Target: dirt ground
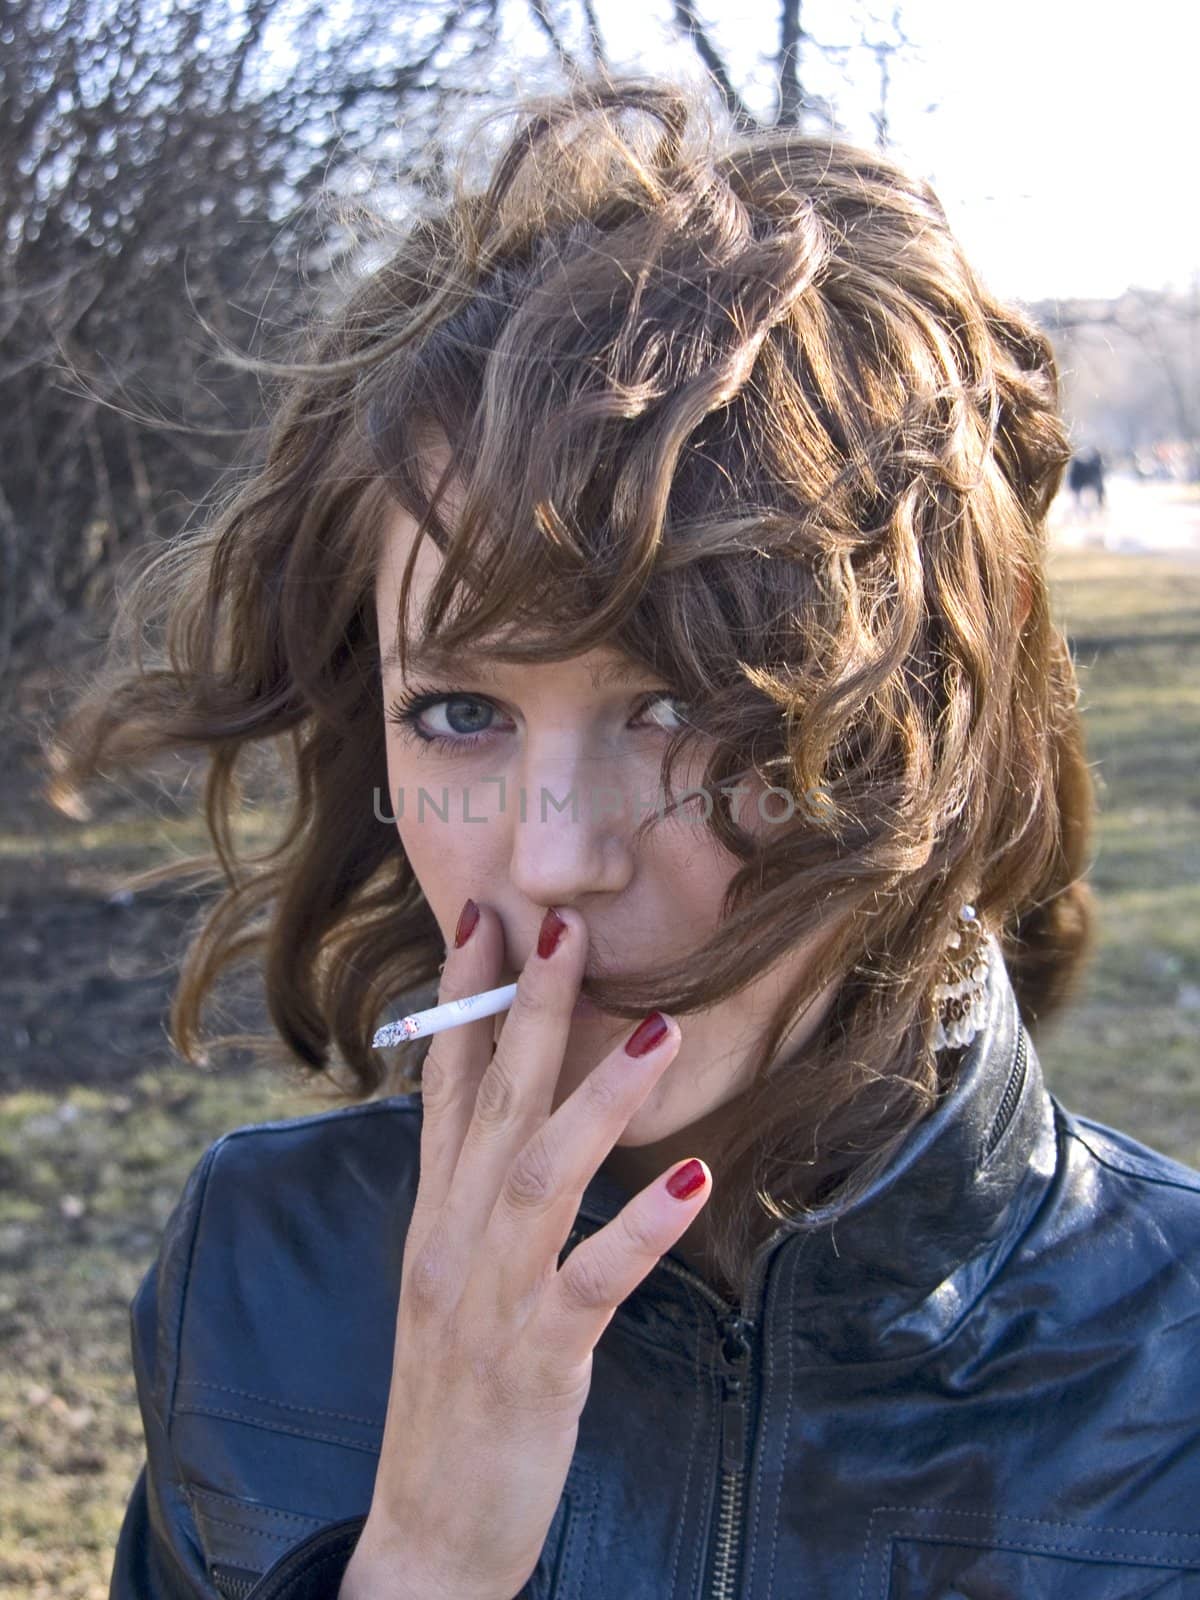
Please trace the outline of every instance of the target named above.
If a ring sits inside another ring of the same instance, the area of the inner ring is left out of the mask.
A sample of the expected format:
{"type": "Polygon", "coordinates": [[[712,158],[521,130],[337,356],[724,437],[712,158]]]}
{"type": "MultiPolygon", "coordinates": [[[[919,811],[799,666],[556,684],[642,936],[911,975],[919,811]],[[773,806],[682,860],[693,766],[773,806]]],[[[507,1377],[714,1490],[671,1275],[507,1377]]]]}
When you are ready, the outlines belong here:
{"type": "MultiPolygon", "coordinates": [[[[0,1092],[127,1084],[170,1050],[164,1019],[183,950],[214,896],[181,882],[131,889],[127,880],[149,866],[210,848],[195,806],[204,767],[199,760],[165,756],[150,774],[93,790],[88,797],[93,814],[86,822],[64,817],[40,793],[47,776],[38,743],[38,727],[48,707],[57,708],[65,701],[61,673],[42,666],[24,676],[0,718],[0,1068],[0,1092]]],[[[221,1024],[264,1028],[265,1011],[235,979],[222,994],[221,1024]]]]}
{"type": "MultiPolygon", "coordinates": [[[[318,1103],[311,1091],[242,1057],[191,1068],[173,1054],[165,1029],[167,1005],[189,929],[204,908],[201,897],[165,886],[130,894],[123,884],[131,871],[205,847],[194,811],[197,767],[166,761],[156,779],[97,794],[89,822],[63,819],[42,801],[32,720],[55,699],[57,674],[44,666],[26,676],[0,727],[0,1396],[0,1592],[43,1600],[105,1600],[114,1540],[143,1451],[128,1354],[128,1302],[156,1249],[159,1233],[188,1172],[212,1138],[235,1125],[308,1110],[318,1103]]],[[[1039,1048],[1050,1086],[1071,1108],[1113,1124],[1194,1165],[1200,1162],[1200,546],[1177,535],[1193,510],[1170,511],[1163,549],[1126,542],[1152,526],[1162,495],[1127,499],[1123,489],[1113,499],[1102,540],[1064,507],[1056,518],[1052,575],[1056,608],[1074,647],[1102,810],[1093,879],[1102,907],[1101,943],[1081,1001],[1039,1048]]],[[[249,984],[226,997],[220,1021],[245,1028],[263,1025],[262,1005],[249,984]]]]}
{"type": "MultiPolygon", "coordinates": [[[[26,677],[4,716],[0,764],[0,1531],[0,1593],[40,1600],[104,1600],[119,1522],[141,1460],[142,1440],[129,1359],[128,1306],[188,1172],[209,1142],[231,1127],[313,1109],[319,1102],[302,1087],[254,1065],[248,1053],[233,1051],[211,1069],[187,1066],[173,1051],[165,1029],[168,1005],[186,938],[207,901],[184,887],[128,890],[125,879],[149,865],[205,848],[190,799],[197,769],[185,762],[162,762],[157,778],[93,796],[94,815],[86,824],[60,816],[43,800],[34,719],[57,693],[58,673],[41,667],[26,677]]],[[[266,1014],[251,985],[228,984],[217,1017],[222,1028],[263,1029],[266,1014]]]]}

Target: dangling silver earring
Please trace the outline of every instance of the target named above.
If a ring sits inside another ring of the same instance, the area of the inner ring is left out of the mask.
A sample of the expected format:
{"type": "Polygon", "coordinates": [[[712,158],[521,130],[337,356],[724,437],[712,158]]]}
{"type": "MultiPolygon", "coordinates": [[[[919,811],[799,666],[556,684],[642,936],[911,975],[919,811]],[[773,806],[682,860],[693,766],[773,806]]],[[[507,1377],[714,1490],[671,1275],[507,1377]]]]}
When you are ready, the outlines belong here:
{"type": "Polygon", "coordinates": [[[946,943],[950,953],[944,979],[935,985],[932,992],[937,1009],[933,1046],[935,1051],[969,1045],[983,1023],[986,1005],[988,975],[991,964],[991,940],[977,916],[974,905],[966,904],[960,910],[957,926],[946,943]]]}

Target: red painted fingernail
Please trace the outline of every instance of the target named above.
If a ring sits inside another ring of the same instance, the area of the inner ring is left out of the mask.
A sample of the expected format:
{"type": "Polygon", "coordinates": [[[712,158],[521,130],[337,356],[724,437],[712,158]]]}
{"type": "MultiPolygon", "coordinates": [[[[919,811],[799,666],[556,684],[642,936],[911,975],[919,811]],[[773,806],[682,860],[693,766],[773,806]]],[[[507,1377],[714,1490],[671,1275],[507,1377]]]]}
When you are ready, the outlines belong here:
{"type": "Polygon", "coordinates": [[[701,1162],[695,1159],[691,1159],[675,1172],[667,1182],[666,1189],[676,1199],[686,1199],[705,1183],[705,1170],[701,1162]]]}
{"type": "Polygon", "coordinates": [[[641,1022],[625,1044],[625,1050],[628,1055],[635,1057],[643,1056],[655,1047],[669,1031],[667,1022],[660,1012],[654,1011],[641,1022]]]}
{"type": "Polygon", "coordinates": [[[547,959],[553,954],[567,928],[567,924],[554,909],[550,908],[546,912],[541,925],[538,938],[537,953],[540,958],[547,959]]]}
{"type": "Polygon", "coordinates": [[[480,913],[477,904],[469,897],[462,908],[456,929],[454,942],[456,948],[461,948],[467,941],[478,922],[480,913]]]}

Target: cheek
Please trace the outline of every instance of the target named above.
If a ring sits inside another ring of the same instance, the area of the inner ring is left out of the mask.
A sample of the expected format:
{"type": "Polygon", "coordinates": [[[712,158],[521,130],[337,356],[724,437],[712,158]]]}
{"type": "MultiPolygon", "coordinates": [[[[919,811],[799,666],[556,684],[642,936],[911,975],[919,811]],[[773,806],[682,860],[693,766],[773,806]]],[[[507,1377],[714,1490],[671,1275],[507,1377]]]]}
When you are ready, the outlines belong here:
{"type": "Polygon", "coordinates": [[[662,939],[674,944],[700,943],[707,939],[720,922],[725,890],[741,863],[721,846],[699,812],[688,822],[670,821],[651,831],[643,851],[640,873],[655,880],[659,887],[658,900],[663,909],[662,939]]]}
{"type": "Polygon", "coordinates": [[[401,845],[445,937],[450,938],[465,900],[470,896],[478,899],[493,876],[480,843],[471,837],[472,832],[435,819],[421,823],[398,821],[395,826],[401,845]]]}
{"type": "Polygon", "coordinates": [[[488,859],[489,828],[462,825],[461,801],[453,791],[444,799],[441,782],[418,776],[389,751],[389,797],[386,823],[395,829],[399,841],[446,940],[451,937],[463,904],[468,896],[478,897],[482,886],[494,878],[488,859]],[[428,793],[424,804],[421,800],[422,780],[428,793]]]}

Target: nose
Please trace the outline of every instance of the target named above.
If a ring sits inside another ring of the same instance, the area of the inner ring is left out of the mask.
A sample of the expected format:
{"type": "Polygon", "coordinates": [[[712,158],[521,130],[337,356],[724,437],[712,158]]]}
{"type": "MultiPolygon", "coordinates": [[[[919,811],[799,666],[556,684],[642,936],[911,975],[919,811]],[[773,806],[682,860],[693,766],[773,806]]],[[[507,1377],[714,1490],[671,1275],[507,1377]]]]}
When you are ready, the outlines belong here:
{"type": "Polygon", "coordinates": [[[580,896],[618,893],[628,885],[634,873],[633,833],[637,822],[631,798],[621,794],[612,765],[578,739],[559,735],[549,744],[530,745],[510,773],[518,792],[508,800],[509,875],[512,886],[533,905],[573,904],[580,896]]]}

